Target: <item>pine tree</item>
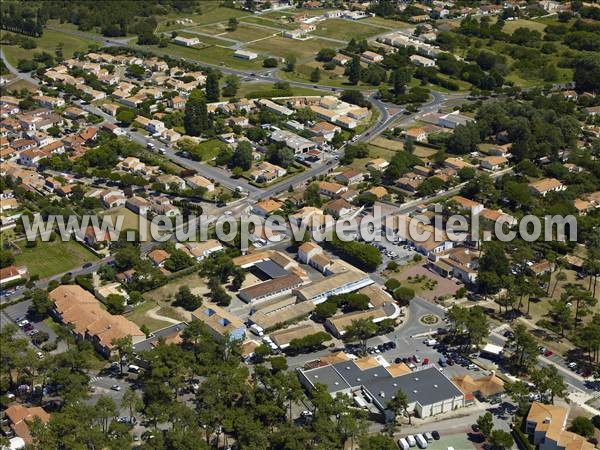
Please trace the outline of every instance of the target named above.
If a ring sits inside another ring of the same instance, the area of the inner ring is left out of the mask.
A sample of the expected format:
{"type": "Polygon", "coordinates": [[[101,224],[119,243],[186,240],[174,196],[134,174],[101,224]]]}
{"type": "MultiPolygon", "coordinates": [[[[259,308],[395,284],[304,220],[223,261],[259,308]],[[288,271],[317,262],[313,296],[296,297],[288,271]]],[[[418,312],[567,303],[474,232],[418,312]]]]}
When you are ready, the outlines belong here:
{"type": "Polygon", "coordinates": [[[212,128],[212,119],[207,110],[206,97],[198,90],[193,90],[186,104],[184,114],[184,126],[186,133],[191,136],[200,136],[202,132],[206,132],[212,128]]]}
{"type": "Polygon", "coordinates": [[[312,72],[310,76],[310,78],[311,82],[315,82],[315,83],[320,81],[320,76],[321,76],[319,68],[315,68],[312,72]]]}
{"type": "Polygon", "coordinates": [[[210,72],[207,77],[205,89],[206,93],[206,100],[210,102],[214,102],[219,100],[219,94],[220,92],[218,75],[214,72],[210,72]]]}
{"type": "Polygon", "coordinates": [[[359,57],[355,55],[349,65],[347,73],[348,77],[350,83],[356,85],[360,81],[361,75],[361,67],[359,57]]]}

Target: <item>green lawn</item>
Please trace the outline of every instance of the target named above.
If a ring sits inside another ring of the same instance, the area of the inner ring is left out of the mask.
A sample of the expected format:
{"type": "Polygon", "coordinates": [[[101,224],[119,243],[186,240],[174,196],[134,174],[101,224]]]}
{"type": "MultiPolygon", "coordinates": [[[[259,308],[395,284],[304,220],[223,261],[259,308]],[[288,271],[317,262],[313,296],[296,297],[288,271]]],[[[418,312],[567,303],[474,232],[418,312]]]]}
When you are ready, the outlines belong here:
{"type": "Polygon", "coordinates": [[[227,144],[217,139],[209,139],[209,140],[202,142],[198,145],[199,149],[199,153],[197,156],[203,161],[209,161],[213,159],[222,151],[228,148],[227,144]]]}
{"type": "Polygon", "coordinates": [[[201,2],[202,14],[188,14],[184,13],[178,14],[172,14],[163,18],[159,24],[158,31],[172,30],[185,28],[189,26],[200,25],[204,25],[208,24],[228,21],[232,17],[238,18],[250,15],[247,11],[243,11],[239,9],[220,7],[219,2],[207,0],[201,2]],[[190,19],[194,22],[190,24],[179,24],[175,23],[175,19],[186,19],[190,19]]]}
{"type": "MultiPolygon", "coordinates": [[[[377,88],[373,86],[364,84],[352,85],[348,84],[348,78],[343,74],[344,70],[343,68],[336,68],[336,70],[330,71],[321,70],[320,84],[342,89],[347,89],[370,90],[377,88]]],[[[312,72],[316,66],[321,67],[323,66],[315,61],[307,62],[309,63],[297,65],[294,72],[280,72],[280,77],[287,80],[308,83],[312,83],[310,77],[312,72]]]]}
{"type": "Polygon", "coordinates": [[[360,21],[362,23],[367,23],[379,26],[384,27],[395,29],[400,29],[410,27],[411,25],[405,22],[397,21],[376,16],[374,17],[369,17],[360,21]]]}
{"type": "Polygon", "coordinates": [[[146,325],[151,332],[164,328],[172,324],[166,321],[155,319],[147,316],[146,313],[150,310],[158,306],[158,303],[153,300],[146,300],[145,302],[138,306],[130,313],[125,315],[126,318],[139,326],[146,325]]]}
{"type": "Polygon", "coordinates": [[[507,33],[511,34],[518,28],[526,28],[532,30],[538,31],[543,34],[544,30],[547,25],[546,24],[535,21],[523,19],[519,19],[512,21],[505,21],[505,25],[503,27],[503,31],[507,33]]]}
{"type": "Polygon", "coordinates": [[[358,21],[352,21],[341,19],[329,19],[318,23],[316,30],[311,34],[347,41],[353,38],[360,40],[389,31],[388,30],[374,26],[363,24],[358,21]]]}
{"type": "Polygon", "coordinates": [[[63,242],[57,239],[53,242],[38,242],[36,247],[30,248],[25,247],[25,243],[18,243],[22,252],[15,256],[17,266],[23,265],[27,267],[30,275],[37,275],[41,278],[49,277],[60,273],[67,272],[88,262],[94,262],[99,259],[82,245],[74,241],[63,242]]]}
{"type": "Polygon", "coordinates": [[[193,290],[201,286],[203,290],[207,290],[205,281],[196,272],[191,274],[176,278],[171,281],[167,284],[143,294],[145,298],[153,302],[159,301],[162,302],[171,301],[181,286],[187,286],[193,290]]]}
{"type": "Polygon", "coordinates": [[[207,46],[215,46],[230,47],[234,45],[234,43],[230,41],[224,40],[217,37],[211,37],[197,34],[191,30],[189,31],[182,31],[178,32],[178,35],[183,37],[190,38],[196,38],[202,43],[196,48],[203,48],[207,46]]]}
{"type": "MultiPolygon", "coordinates": [[[[242,98],[252,94],[273,89],[273,84],[269,83],[242,83],[236,95],[237,98],[242,98]]],[[[323,95],[327,92],[325,91],[307,88],[295,87],[291,87],[292,95],[298,96],[305,95],[323,95]]]]}
{"type": "Polygon", "coordinates": [[[302,41],[278,36],[274,37],[250,44],[246,48],[260,53],[287,58],[291,56],[295,56],[299,62],[308,58],[314,58],[320,49],[328,47],[332,47],[332,43],[321,39],[315,38],[302,41]]]}
{"type": "Polygon", "coordinates": [[[290,23],[286,20],[269,19],[263,16],[257,17],[251,16],[253,17],[246,17],[240,20],[243,23],[249,23],[289,30],[294,29],[298,26],[296,24],[290,23]]]}
{"type": "Polygon", "coordinates": [[[35,53],[47,52],[54,56],[57,47],[61,42],[63,45],[63,53],[65,58],[71,58],[76,51],[87,51],[89,45],[95,43],[94,41],[85,39],[46,29],[41,38],[32,38],[37,44],[36,49],[24,49],[17,45],[2,45],[3,51],[10,64],[16,66],[19,60],[24,59],[32,59],[35,53]]]}
{"type": "Polygon", "coordinates": [[[232,39],[241,42],[248,42],[274,35],[277,31],[242,23],[233,31],[228,31],[226,24],[218,24],[194,28],[191,30],[210,34],[224,38],[232,39]]]}
{"type": "MultiPolygon", "coordinates": [[[[253,70],[262,67],[262,60],[260,57],[253,61],[249,61],[234,57],[234,50],[215,46],[211,46],[201,49],[186,47],[174,44],[170,44],[165,48],[160,48],[157,46],[136,46],[143,50],[151,51],[159,55],[167,55],[177,58],[184,58],[215,65],[219,65],[244,70],[244,69],[253,70]]],[[[202,40],[201,35],[198,39],[202,40]]]]}

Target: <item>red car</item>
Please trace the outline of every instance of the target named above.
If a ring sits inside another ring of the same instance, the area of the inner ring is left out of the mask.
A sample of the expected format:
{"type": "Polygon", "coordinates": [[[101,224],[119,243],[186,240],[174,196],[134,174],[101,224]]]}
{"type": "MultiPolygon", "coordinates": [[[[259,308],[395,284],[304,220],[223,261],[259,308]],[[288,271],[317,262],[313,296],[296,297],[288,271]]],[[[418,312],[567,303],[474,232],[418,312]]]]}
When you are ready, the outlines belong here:
{"type": "Polygon", "coordinates": [[[544,352],[544,356],[547,357],[549,357],[553,355],[553,352],[551,350],[547,350],[544,352]]]}
{"type": "Polygon", "coordinates": [[[422,365],[426,365],[429,364],[429,358],[424,358],[422,364],[422,365]]]}

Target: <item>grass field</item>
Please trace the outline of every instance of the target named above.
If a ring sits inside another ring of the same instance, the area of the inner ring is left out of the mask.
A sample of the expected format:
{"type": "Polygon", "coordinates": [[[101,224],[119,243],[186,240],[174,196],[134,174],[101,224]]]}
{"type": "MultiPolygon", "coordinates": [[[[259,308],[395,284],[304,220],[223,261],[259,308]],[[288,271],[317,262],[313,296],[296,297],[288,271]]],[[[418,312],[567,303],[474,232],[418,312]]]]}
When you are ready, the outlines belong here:
{"type": "Polygon", "coordinates": [[[210,34],[219,37],[231,39],[241,42],[248,42],[274,35],[277,31],[242,23],[237,27],[235,31],[227,31],[227,24],[217,24],[201,27],[196,27],[191,30],[210,34]]]}
{"type": "Polygon", "coordinates": [[[394,151],[399,151],[403,150],[404,146],[403,142],[399,141],[392,140],[385,138],[381,137],[377,137],[371,141],[371,144],[380,147],[394,151]]]}
{"type": "Polygon", "coordinates": [[[53,242],[44,242],[38,241],[37,246],[32,248],[27,248],[24,243],[20,245],[21,253],[15,256],[15,263],[19,266],[23,265],[27,267],[30,275],[37,275],[41,278],[45,278],[50,276],[69,271],[75,268],[79,267],[88,262],[94,262],[99,259],[82,245],[74,241],[63,242],[57,239],[53,242]]]}
{"type": "MultiPolygon", "coordinates": [[[[117,225],[117,216],[123,216],[123,222],[121,226],[121,230],[133,230],[140,231],[140,216],[139,216],[124,206],[120,206],[106,211],[101,215],[106,216],[110,216],[115,226],[117,225]]],[[[143,218],[141,223],[146,224],[146,229],[148,232],[148,222],[143,218]]]]}
{"type": "MultiPolygon", "coordinates": [[[[242,83],[236,95],[237,98],[242,98],[248,95],[256,92],[272,90],[274,84],[268,83],[242,83]]],[[[301,95],[323,95],[327,92],[320,90],[298,87],[291,87],[292,95],[300,96],[301,95]]]]}
{"type": "MultiPolygon", "coordinates": [[[[145,302],[138,306],[130,313],[124,316],[129,320],[133,322],[139,326],[146,325],[151,332],[168,326],[172,324],[166,321],[155,319],[147,316],[146,313],[150,310],[158,306],[157,302],[153,300],[146,300],[145,302]]],[[[147,295],[144,296],[147,298],[147,295]]]]}
{"type": "MultiPolygon", "coordinates": [[[[160,48],[157,46],[136,46],[142,50],[151,51],[159,55],[164,54],[177,58],[184,58],[215,65],[220,65],[242,70],[246,69],[250,70],[254,70],[262,66],[262,60],[260,57],[253,61],[247,61],[233,56],[235,50],[216,46],[212,46],[200,49],[185,47],[173,44],[169,44],[166,48],[160,48]]],[[[202,36],[198,38],[202,41],[202,36]]]]}
{"type": "Polygon", "coordinates": [[[363,24],[358,21],[352,21],[341,19],[329,19],[319,23],[316,30],[311,34],[327,37],[344,41],[348,41],[352,38],[359,40],[365,39],[372,36],[386,32],[387,30],[379,27],[363,24]]]}
{"type": "Polygon", "coordinates": [[[246,17],[240,20],[243,23],[249,23],[271,27],[279,28],[288,30],[295,29],[298,25],[290,23],[286,20],[269,19],[264,16],[258,17],[251,16],[253,17],[246,17]]]}
{"type": "Polygon", "coordinates": [[[217,37],[211,37],[197,34],[192,31],[179,31],[177,35],[188,38],[197,38],[201,43],[198,48],[203,48],[207,46],[214,46],[231,47],[235,44],[233,42],[226,40],[220,39],[217,37]]]}
{"type": "MultiPolygon", "coordinates": [[[[357,85],[350,85],[346,76],[343,75],[344,69],[337,66],[334,70],[330,71],[321,70],[321,77],[319,83],[320,84],[342,89],[347,89],[370,90],[375,88],[372,86],[360,83],[357,85]]],[[[312,83],[310,76],[315,67],[322,68],[322,64],[315,61],[310,61],[305,64],[297,65],[294,72],[280,72],[280,76],[285,79],[292,81],[296,81],[306,83],[312,83]]]]}
{"type": "Polygon", "coordinates": [[[363,23],[367,23],[383,27],[394,29],[400,29],[410,27],[411,25],[405,22],[398,21],[375,16],[376,17],[371,17],[363,19],[359,22],[363,23]]]}
{"type": "Polygon", "coordinates": [[[503,27],[503,31],[507,33],[511,34],[518,28],[526,28],[532,30],[538,31],[543,34],[544,30],[547,25],[546,24],[535,21],[523,19],[520,19],[512,21],[506,21],[503,27]]]}
{"type": "Polygon", "coordinates": [[[149,291],[144,294],[144,297],[152,301],[171,301],[181,286],[188,286],[192,291],[194,293],[198,295],[202,295],[208,291],[205,281],[196,272],[188,275],[177,278],[167,284],[153,290],[149,291]]]}
{"type": "Polygon", "coordinates": [[[203,25],[227,21],[230,18],[234,17],[239,19],[241,17],[251,15],[247,12],[242,10],[222,7],[219,6],[218,2],[213,2],[209,1],[202,1],[202,14],[173,14],[165,17],[158,26],[158,31],[172,30],[184,28],[191,25],[203,25]],[[185,25],[177,24],[173,21],[177,19],[185,19],[185,18],[193,20],[193,24],[185,25]]]}
{"type": "Polygon", "coordinates": [[[202,161],[207,161],[211,160],[217,156],[221,151],[228,148],[227,144],[217,139],[210,139],[199,144],[200,150],[200,156],[202,161]]]}
{"type": "Polygon", "coordinates": [[[327,41],[316,38],[300,41],[283,37],[277,36],[254,43],[250,44],[246,48],[260,53],[287,58],[291,56],[295,56],[299,62],[308,58],[314,58],[320,49],[332,46],[332,43],[327,41]]]}
{"type": "Polygon", "coordinates": [[[8,61],[11,65],[16,66],[19,60],[24,59],[32,59],[35,53],[46,52],[54,56],[57,47],[61,42],[63,45],[63,52],[64,58],[71,58],[76,51],[86,51],[89,45],[94,43],[94,41],[89,40],[46,29],[41,38],[32,38],[37,44],[36,49],[24,49],[19,46],[11,45],[3,45],[2,49],[8,61]]]}

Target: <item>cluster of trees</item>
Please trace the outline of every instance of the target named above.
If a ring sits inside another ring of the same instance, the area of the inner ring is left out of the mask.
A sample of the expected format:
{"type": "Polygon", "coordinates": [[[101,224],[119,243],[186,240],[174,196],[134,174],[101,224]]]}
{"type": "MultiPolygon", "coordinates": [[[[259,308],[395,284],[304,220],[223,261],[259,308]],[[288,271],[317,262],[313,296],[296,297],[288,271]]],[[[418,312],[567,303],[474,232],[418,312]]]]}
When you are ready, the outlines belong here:
{"type": "Polygon", "coordinates": [[[185,105],[184,118],[184,126],[186,134],[193,136],[199,136],[203,134],[210,134],[213,127],[213,120],[207,109],[207,98],[202,91],[198,89],[194,89],[190,94],[189,98],[185,105]]]}
{"type": "Polygon", "coordinates": [[[44,26],[48,17],[43,8],[37,7],[33,4],[18,2],[7,2],[2,4],[1,8],[2,20],[0,24],[1,28],[10,31],[36,37],[42,36],[44,26]]]}
{"type": "Polygon", "coordinates": [[[369,297],[366,295],[358,293],[347,293],[349,294],[332,295],[325,301],[316,306],[315,313],[319,319],[323,320],[334,315],[337,311],[340,308],[346,312],[357,311],[363,311],[369,309],[369,297]]]}
{"type": "Polygon", "coordinates": [[[457,346],[465,352],[469,352],[474,347],[479,347],[489,335],[489,323],[488,318],[483,308],[479,306],[475,306],[470,308],[465,308],[454,305],[448,312],[447,316],[449,320],[449,332],[444,339],[449,343],[457,346]]]}
{"type": "Polygon", "coordinates": [[[110,0],[101,0],[93,2],[70,0],[49,0],[41,3],[40,12],[42,17],[75,24],[82,31],[99,30],[103,35],[108,37],[125,36],[128,32],[142,36],[148,36],[154,28],[150,29],[150,21],[156,21],[155,16],[166,15],[171,12],[181,12],[186,11],[191,13],[200,11],[197,2],[184,0],[170,0],[166,1],[152,0],[145,2],[128,2],[116,3],[110,0]]]}
{"type": "Polygon", "coordinates": [[[354,241],[345,242],[334,236],[334,239],[328,242],[335,252],[339,253],[341,257],[348,260],[351,263],[368,271],[375,271],[382,261],[381,253],[374,247],[366,243],[354,241]]]}
{"type": "Polygon", "coordinates": [[[514,440],[509,432],[499,429],[493,429],[493,415],[489,412],[487,412],[478,418],[476,422],[480,431],[489,443],[492,449],[497,450],[507,450],[513,448],[514,444],[514,440]]]}
{"type": "Polygon", "coordinates": [[[405,286],[401,286],[401,282],[395,278],[389,278],[385,283],[385,287],[391,294],[394,299],[404,306],[408,305],[411,299],[415,297],[415,292],[412,288],[405,286]]]}

